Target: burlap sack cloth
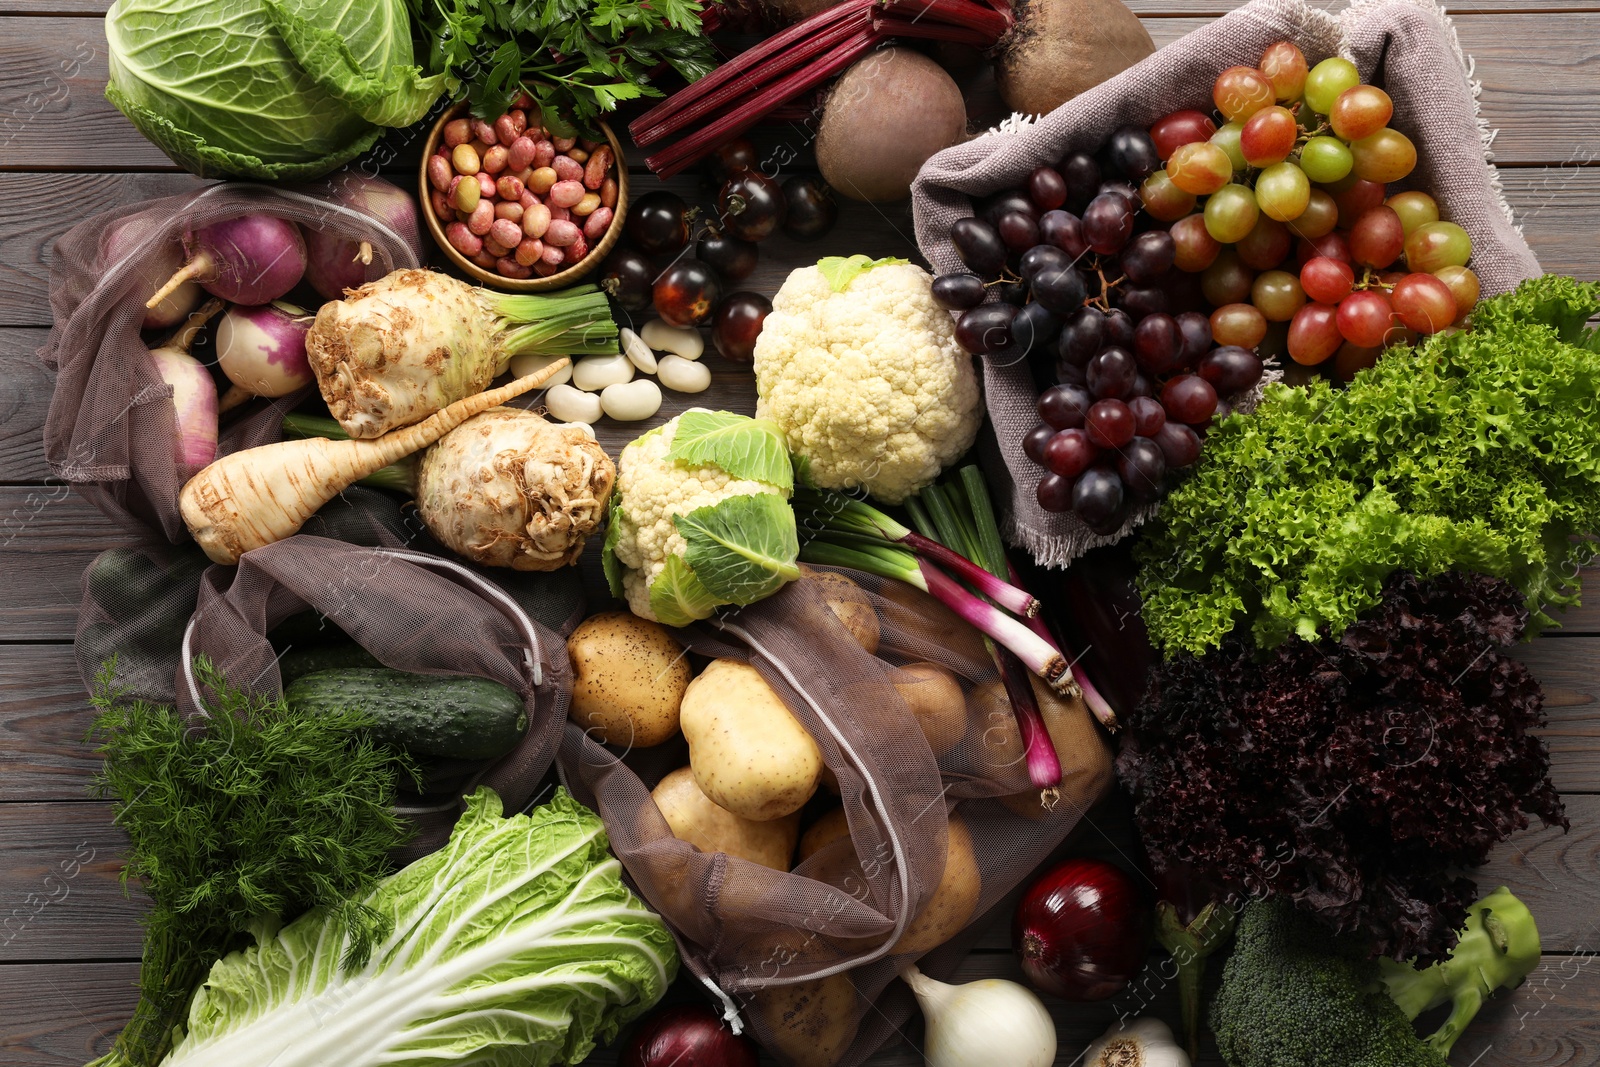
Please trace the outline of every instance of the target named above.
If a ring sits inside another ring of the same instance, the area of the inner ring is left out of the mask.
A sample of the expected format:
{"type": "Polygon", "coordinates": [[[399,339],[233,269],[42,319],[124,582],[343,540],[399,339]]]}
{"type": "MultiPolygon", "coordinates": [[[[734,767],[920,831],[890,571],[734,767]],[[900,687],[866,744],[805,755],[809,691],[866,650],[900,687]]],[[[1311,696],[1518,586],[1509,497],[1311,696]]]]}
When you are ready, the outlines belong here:
{"type": "MultiPolygon", "coordinates": [[[[313,185],[275,187],[239,182],[213,184],[189,193],[117,207],[79,223],[56,241],[51,261],[51,304],[55,323],[40,358],[57,375],[43,435],[52,475],[66,481],[116,524],[176,543],[190,540],[178,509],[180,479],[174,456],[175,419],[171,388],[160,377],[140,329],[149,293],[140,287],[147,272],[138,269],[189,230],[250,213],[264,213],[373,246],[366,278],[374,280],[397,268],[420,266],[420,235],[395,231],[385,220],[346,204],[339,182],[378,182],[347,171],[313,185]]],[[[281,439],[281,419],[313,391],[311,387],[265,404],[257,402],[224,422],[218,443],[218,456],[281,439]]],[[[158,346],[164,335],[147,339],[158,346]]]]}
{"type": "MultiPolygon", "coordinates": [[[[1037,166],[1054,164],[1068,151],[1093,151],[1120,125],[1147,126],[1167,113],[1184,108],[1214,109],[1210,91],[1217,75],[1231,65],[1256,66],[1265,47],[1283,39],[1297,43],[1311,65],[1334,54],[1354,61],[1364,81],[1382,86],[1395,101],[1391,126],[1407,134],[1418,147],[1418,169],[1397,187],[1425,189],[1439,201],[1442,217],[1464,226],[1473,241],[1472,263],[1486,296],[1502,293],[1542,271],[1514,222],[1488,155],[1489,129],[1478,119],[1475,84],[1450,22],[1433,0],[1360,0],[1335,16],[1299,0],[1254,0],[1185,37],[1016,132],[992,132],[939,153],[924,165],[912,189],[917,244],[937,273],[964,270],[947,236],[954,221],[973,214],[971,199],[1017,185],[1037,166]]],[[[1063,567],[1091,547],[1111,543],[1156,512],[1154,505],[1138,510],[1124,529],[1109,537],[1097,536],[1069,513],[1051,514],[1038,506],[1034,490],[1042,470],[1021,451],[1025,433],[1038,423],[1035,386],[1026,365],[999,366],[985,363],[984,380],[989,422],[980,444],[984,467],[1005,507],[1006,537],[1046,566],[1063,567]]]]}
{"type": "MultiPolygon", "coordinates": [[[[563,781],[578,799],[598,811],[632,883],[675,933],[687,971],[706,984],[780,1062],[811,1067],[858,1064],[909,1022],[915,1010],[909,989],[895,977],[912,960],[936,977],[947,977],[969,948],[980,917],[1001,902],[1061,842],[1110,785],[1108,743],[1080,700],[1059,700],[1045,716],[1065,772],[1054,807],[1046,810],[1028,780],[1015,720],[980,634],[928,595],[898,583],[846,571],[859,586],[876,637],[871,652],[835,616],[822,580],[806,576],[768,599],[677,633],[697,657],[734,659],[753,666],[814,740],[832,777],[850,831],[786,871],[720,853],[703,851],[674,836],[650,793],[665,775],[690,763],[682,740],[628,753],[601,745],[569,723],[557,758],[563,781]],[[932,663],[951,673],[958,687],[946,727],[926,737],[899,687],[913,681],[905,666],[932,663]]],[[[808,809],[808,821],[835,803],[826,777],[808,809]]]]}

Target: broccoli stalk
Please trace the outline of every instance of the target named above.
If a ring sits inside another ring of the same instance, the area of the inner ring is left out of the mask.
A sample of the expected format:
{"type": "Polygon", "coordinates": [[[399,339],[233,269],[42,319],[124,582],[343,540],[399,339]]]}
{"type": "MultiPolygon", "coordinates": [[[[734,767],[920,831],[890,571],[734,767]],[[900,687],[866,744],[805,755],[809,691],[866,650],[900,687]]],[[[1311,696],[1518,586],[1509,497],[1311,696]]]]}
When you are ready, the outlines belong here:
{"type": "Polygon", "coordinates": [[[1532,914],[1519,899],[1502,886],[1472,906],[1464,931],[1448,958],[1422,970],[1388,959],[1379,960],[1379,973],[1388,993],[1407,1017],[1413,1019],[1427,1011],[1453,1001],[1452,1013],[1440,1028],[1423,1040],[1446,1058],[1458,1038],[1489,996],[1500,988],[1514,989],[1538,966],[1541,956],[1540,937],[1532,914]]]}
{"type": "Polygon", "coordinates": [[[1537,929],[1525,906],[1503,887],[1473,905],[1456,949],[1448,958],[1423,970],[1395,961],[1366,959],[1361,942],[1338,938],[1286,900],[1256,901],[1245,908],[1239,919],[1234,948],[1211,1006],[1210,1021],[1221,1054],[1230,1067],[1446,1067],[1448,1050],[1491,992],[1518,985],[1537,964],[1541,955],[1537,929]],[[1411,1021],[1425,1010],[1453,1001],[1455,1008],[1445,1025],[1427,1038],[1418,1038],[1411,1021]]]}

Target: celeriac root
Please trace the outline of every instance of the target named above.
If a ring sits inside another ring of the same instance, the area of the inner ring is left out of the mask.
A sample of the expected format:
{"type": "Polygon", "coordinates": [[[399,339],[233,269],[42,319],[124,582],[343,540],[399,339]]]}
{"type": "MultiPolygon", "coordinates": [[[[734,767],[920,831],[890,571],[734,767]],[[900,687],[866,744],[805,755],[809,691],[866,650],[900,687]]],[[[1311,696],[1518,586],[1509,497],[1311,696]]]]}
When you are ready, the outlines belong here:
{"type": "Polygon", "coordinates": [[[181,512],[192,535],[212,561],[230,566],[251,549],[271,544],[294,534],[317,510],[357,480],[433,443],[470,417],[542,385],[569,364],[563,358],[530,375],[453,403],[424,420],[373,439],[336,441],[323,438],[285,441],[236,452],[211,463],[185,485],[180,495],[181,512]]]}

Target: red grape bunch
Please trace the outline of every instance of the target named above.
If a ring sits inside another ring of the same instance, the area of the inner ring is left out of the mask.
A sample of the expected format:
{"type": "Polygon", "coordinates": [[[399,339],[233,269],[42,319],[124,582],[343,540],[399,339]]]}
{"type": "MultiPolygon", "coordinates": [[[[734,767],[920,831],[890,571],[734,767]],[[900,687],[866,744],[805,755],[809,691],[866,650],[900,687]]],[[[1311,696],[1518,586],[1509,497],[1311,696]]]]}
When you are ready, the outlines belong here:
{"type": "Polygon", "coordinates": [[[1144,130],[1128,126],[1116,131],[1096,155],[1078,152],[1032,172],[1023,188],[1001,192],[982,205],[977,216],[956,221],[950,233],[956,251],[970,273],[950,273],[933,280],[934,297],[947,309],[960,312],[955,335],[963,348],[999,364],[1027,361],[1042,389],[1038,404],[1041,423],[1023,440],[1024,453],[1046,470],[1036,488],[1039,505],[1052,512],[1072,512],[1093,531],[1108,535],[1124,525],[1132,506],[1161,499],[1171,470],[1187,467],[1200,456],[1202,430],[1223,408],[1221,398],[1246,390],[1258,383],[1264,367],[1256,354],[1238,346],[1215,347],[1196,278],[1175,270],[1175,238],[1142,208],[1136,182],[1147,182],[1162,166],[1156,145],[1144,130]]]}
{"type": "Polygon", "coordinates": [[[1394,103],[1380,87],[1362,84],[1354,64],[1334,57],[1310,67],[1295,44],[1280,41],[1264,51],[1258,67],[1235,66],[1220,73],[1212,89],[1220,123],[1199,110],[1179,110],[1158,120],[1148,131],[1165,166],[1144,179],[1140,192],[1147,212],[1169,225],[1178,269],[1199,274],[1217,342],[1265,351],[1282,350],[1303,366],[1330,360],[1342,379],[1374,361],[1383,347],[1447,328],[1461,319],[1478,300],[1478,280],[1468,266],[1471,242],[1463,228],[1441,218],[1437,202],[1425,192],[1404,191],[1387,196],[1387,185],[1408,177],[1417,164],[1417,149],[1406,135],[1390,126],[1394,103]]]}
{"type": "Polygon", "coordinates": [[[625,242],[605,260],[599,285],[624,311],[651,311],[670,324],[679,327],[711,325],[713,346],[723,357],[736,362],[751,363],[755,342],[772,304],[764,295],[746,290],[723,292],[751,276],[758,262],[758,243],[780,230],[794,241],[812,241],[826,234],[837,221],[838,208],[831,189],[816,176],[794,175],[780,183],[762,171],[754,145],[740,137],[721,146],[707,160],[708,177],[718,189],[713,220],[697,227],[700,214],[676,194],[659,189],[646,194],[630,205],[624,227],[625,242]],[[694,240],[694,255],[685,253],[694,240]]]}

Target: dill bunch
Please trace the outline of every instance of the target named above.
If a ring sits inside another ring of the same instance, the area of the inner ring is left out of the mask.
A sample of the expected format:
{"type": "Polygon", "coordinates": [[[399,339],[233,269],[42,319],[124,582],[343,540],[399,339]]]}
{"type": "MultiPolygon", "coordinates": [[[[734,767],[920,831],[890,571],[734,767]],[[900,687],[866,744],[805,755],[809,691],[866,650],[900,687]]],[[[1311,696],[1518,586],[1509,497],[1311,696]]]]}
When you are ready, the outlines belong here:
{"type": "Polygon", "coordinates": [[[146,917],[139,1004],[111,1050],[92,1067],[154,1067],[170,1049],[174,1028],[183,1024],[191,996],[216,960],[311,908],[329,909],[352,935],[344,966],[363,965],[375,944],[389,933],[385,918],[360,902],[387,870],[387,855],[409,837],[408,825],[392,809],[400,773],[416,774],[404,756],[373,742],[366,732],[373,719],[359,711],[295,712],[281,701],[265,701],[232,687],[202,658],[195,669],[203,688],[216,695],[207,718],[188,720],[175,708],[130,698],[113,688],[113,662],[101,670],[90,703],[98,713],[88,737],[105,763],[91,785],[96,796],[113,800],[114,821],[131,839],[122,882],[136,881],[154,904],[146,917]]]}

